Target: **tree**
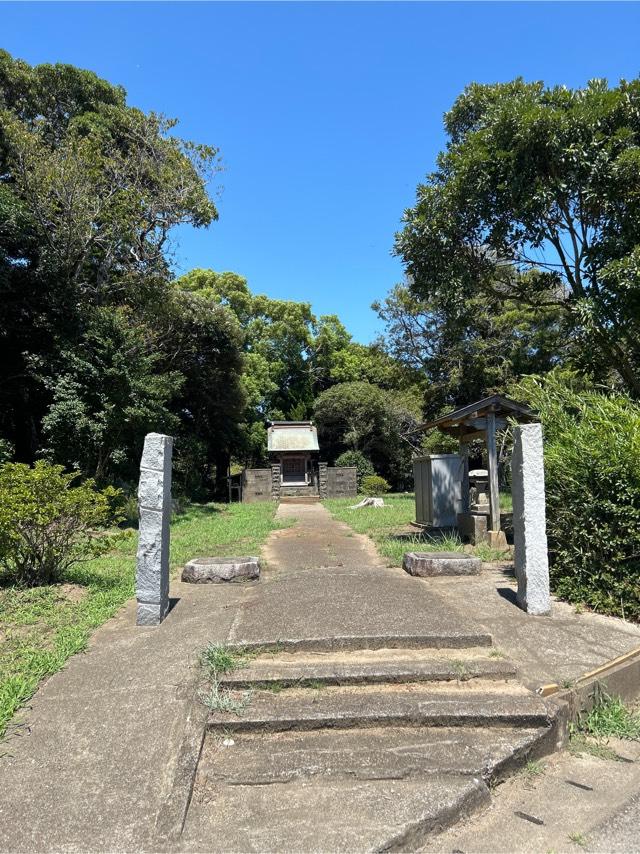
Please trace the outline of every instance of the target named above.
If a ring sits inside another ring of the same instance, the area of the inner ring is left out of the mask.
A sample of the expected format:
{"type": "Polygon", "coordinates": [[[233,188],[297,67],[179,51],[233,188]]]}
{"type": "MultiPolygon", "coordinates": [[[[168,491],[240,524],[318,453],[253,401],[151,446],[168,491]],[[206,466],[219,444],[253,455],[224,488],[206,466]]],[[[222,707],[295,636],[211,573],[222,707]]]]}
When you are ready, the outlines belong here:
{"type": "Polygon", "coordinates": [[[454,407],[495,392],[503,392],[514,380],[529,374],[545,373],[557,364],[566,353],[570,342],[555,306],[522,305],[511,299],[501,300],[480,290],[475,296],[455,302],[442,303],[435,297],[428,301],[417,298],[406,285],[397,285],[383,302],[375,303],[373,307],[386,325],[385,343],[393,360],[424,376],[424,409],[426,417],[435,417],[444,409],[454,407]]]}
{"type": "Polygon", "coordinates": [[[0,288],[3,294],[0,303],[0,433],[15,446],[16,459],[30,461],[54,435],[61,436],[60,411],[73,400],[92,410],[89,399],[97,390],[76,385],[92,373],[72,363],[72,353],[86,354],[96,342],[97,311],[129,309],[127,325],[146,327],[141,338],[149,337],[147,320],[155,301],[162,301],[170,275],[166,254],[171,229],[182,223],[205,227],[218,216],[205,184],[217,168],[217,150],[182,140],[173,133],[175,122],[128,107],[124,90],[86,71],[66,65],[29,66],[0,50],[0,288]],[[42,426],[48,414],[49,437],[43,437],[42,426]]]}
{"type": "Polygon", "coordinates": [[[395,393],[366,382],[350,382],[335,385],[320,394],[315,402],[314,411],[321,446],[330,460],[334,460],[343,452],[348,450],[360,452],[372,462],[376,471],[396,483],[400,482],[409,477],[411,446],[407,440],[409,433],[417,424],[419,416],[419,400],[407,393],[395,393]]]}
{"type": "Polygon", "coordinates": [[[556,307],[585,342],[602,354],[602,361],[636,397],[640,394],[640,321],[636,273],[640,231],[640,79],[611,88],[602,80],[592,80],[584,89],[551,88],[517,79],[509,84],[469,85],[445,117],[448,146],[438,157],[436,170],[418,187],[416,205],[405,213],[403,230],[396,237],[395,251],[403,258],[415,297],[442,308],[482,294],[539,308],[556,307]]]}

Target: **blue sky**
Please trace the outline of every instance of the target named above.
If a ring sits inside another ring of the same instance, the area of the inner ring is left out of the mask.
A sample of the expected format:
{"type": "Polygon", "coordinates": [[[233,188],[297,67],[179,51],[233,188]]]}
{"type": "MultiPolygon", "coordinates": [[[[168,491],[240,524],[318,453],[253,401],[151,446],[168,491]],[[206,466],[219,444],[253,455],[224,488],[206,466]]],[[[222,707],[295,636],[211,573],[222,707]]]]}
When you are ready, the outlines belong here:
{"type": "Polygon", "coordinates": [[[390,253],[403,210],[412,203],[417,183],[433,166],[436,154],[443,146],[442,116],[467,83],[505,81],[518,75],[577,87],[591,77],[634,77],[640,73],[640,4],[610,3],[25,3],[0,3],[0,46],[31,63],[66,62],[85,67],[126,88],[131,104],[179,118],[181,135],[220,147],[224,163],[219,204],[220,221],[207,231],[180,230],[176,257],[180,271],[199,266],[245,274],[252,289],[274,297],[310,301],[317,314],[338,313],[358,341],[371,341],[380,327],[369,305],[402,278],[401,264],[390,253]]]}

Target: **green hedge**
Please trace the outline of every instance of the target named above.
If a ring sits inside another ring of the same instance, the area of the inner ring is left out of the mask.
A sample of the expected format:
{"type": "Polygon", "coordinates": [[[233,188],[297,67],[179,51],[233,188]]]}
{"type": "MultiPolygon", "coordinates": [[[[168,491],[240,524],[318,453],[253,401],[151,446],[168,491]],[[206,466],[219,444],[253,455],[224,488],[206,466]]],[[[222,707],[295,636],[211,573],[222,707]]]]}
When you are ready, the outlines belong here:
{"type": "Polygon", "coordinates": [[[640,406],[625,396],[588,389],[575,376],[553,372],[543,379],[527,379],[515,391],[539,412],[543,423],[547,504],[547,529],[551,562],[551,581],[554,592],[571,602],[582,602],[597,611],[636,620],[640,619],[640,406]]]}

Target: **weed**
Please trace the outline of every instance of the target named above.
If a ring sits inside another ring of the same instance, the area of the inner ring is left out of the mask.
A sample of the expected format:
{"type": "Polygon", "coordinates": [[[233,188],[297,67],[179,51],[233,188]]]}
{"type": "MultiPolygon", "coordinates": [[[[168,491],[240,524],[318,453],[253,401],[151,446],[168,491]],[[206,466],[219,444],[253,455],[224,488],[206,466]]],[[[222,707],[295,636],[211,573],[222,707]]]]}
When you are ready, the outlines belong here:
{"type": "Polygon", "coordinates": [[[576,757],[580,757],[586,754],[602,760],[617,761],[621,761],[621,757],[611,748],[605,743],[591,738],[587,738],[584,734],[571,732],[568,748],[570,754],[576,757]]]}
{"type": "Polygon", "coordinates": [[[471,676],[466,665],[463,661],[455,660],[452,663],[452,668],[456,674],[458,681],[468,681],[471,677],[471,676]]]}
{"type": "Polygon", "coordinates": [[[200,664],[212,677],[226,674],[246,665],[250,656],[245,650],[228,647],[223,644],[211,643],[200,653],[200,664]]]}
{"type": "Polygon", "coordinates": [[[200,692],[200,698],[204,704],[211,711],[216,711],[232,713],[240,716],[249,703],[251,698],[251,692],[246,690],[238,700],[229,690],[221,688],[219,682],[214,680],[207,689],[200,692]]]}
{"type": "Polygon", "coordinates": [[[276,694],[280,693],[287,687],[284,682],[276,680],[267,682],[260,683],[260,689],[276,694]]]}
{"type": "Polygon", "coordinates": [[[317,679],[302,679],[299,684],[300,687],[302,687],[314,690],[321,690],[325,688],[327,684],[317,679]]]}
{"type": "Polygon", "coordinates": [[[479,542],[473,549],[472,553],[482,561],[487,563],[502,560],[508,557],[510,553],[509,549],[500,549],[493,547],[488,542],[479,542]]]}
{"type": "Polygon", "coordinates": [[[585,835],[579,832],[574,832],[569,834],[568,835],[568,839],[575,844],[583,848],[587,847],[588,841],[585,835]]]}
{"type": "Polygon", "coordinates": [[[578,721],[577,731],[597,739],[601,738],[616,737],[621,739],[640,740],[640,714],[632,712],[622,701],[619,697],[610,697],[601,687],[596,686],[593,708],[585,715],[581,715],[578,721]]]}
{"type": "Polygon", "coordinates": [[[521,774],[528,779],[531,780],[544,774],[545,770],[545,766],[542,762],[534,760],[529,760],[521,770],[521,774]]]}
{"type": "Polygon", "coordinates": [[[506,657],[504,652],[499,649],[495,648],[494,648],[490,650],[488,654],[490,658],[504,658],[506,657]]]}

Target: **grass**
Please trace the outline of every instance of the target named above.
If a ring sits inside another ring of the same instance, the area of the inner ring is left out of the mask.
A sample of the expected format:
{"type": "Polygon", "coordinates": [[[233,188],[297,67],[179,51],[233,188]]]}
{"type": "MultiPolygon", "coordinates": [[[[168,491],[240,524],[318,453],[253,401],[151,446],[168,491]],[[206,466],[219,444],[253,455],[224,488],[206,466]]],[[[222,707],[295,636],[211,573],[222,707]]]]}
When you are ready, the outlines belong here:
{"type": "Polygon", "coordinates": [[[600,689],[597,693],[593,707],[587,714],[580,717],[578,722],[577,731],[583,735],[598,739],[605,739],[611,737],[632,740],[640,740],[640,713],[630,710],[619,697],[610,696],[600,689]]]}
{"type": "Polygon", "coordinates": [[[597,686],[592,709],[579,717],[576,724],[571,725],[570,734],[569,750],[572,755],[578,756],[586,754],[605,760],[620,761],[621,757],[608,745],[607,740],[612,737],[624,740],[640,740],[640,712],[629,709],[620,698],[610,696],[601,688],[597,686]]]}
{"type": "Polygon", "coordinates": [[[247,664],[254,654],[242,649],[232,648],[220,643],[210,643],[201,653],[199,657],[199,663],[206,676],[207,685],[199,693],[200,698],[210,711],[230,712],[240,715],[249,703],[252,695],[252,691],[246,691],[238,698],[237,694],[221,686],[221,677],[247,664]]]}
{"type": "MultiPolygon", "coordinates": [[[[70,569],[59,583],[36,588],[18,588],[10,585],[10,579],[0,577],[0,738],[4,733],[13,715],[29,700],[42,680],[61,669],[70,656],[85,649],[92,632],[112,616],[135,593],[135,558],[137,539],[135,532],[131,530],[127,537],[108,555],[70,569]]],[[[191,558],[201,555],[257,554],[269,531],[278,526],[274,521],[275,504],[267,502],[255,504],[209,505],[192,505],[171,523],[171,564],[173,573],[191,558]]]]}
{"type": "MultiPolygon", "coordinates": [[[[403,530],[415,519],[415,504],[413,494],[393,494],[384,496],[385,508],[364,507],[354,511],[349,508],[356,502],[351,498],[325,500],[324,504],[335,518],[345,523],[358,533],[367,535],[374,541],[379,552],[389,560],[390,565],[401,566],[405,551],[464,551],[464,546],[457,533],[445,533],[433,534],[403,530]]],[[[504,557],[505,552],[491,548],[488,544],[484,543],[473,548],[472,553],[485,561],[493,561],[504,557]]]]}

